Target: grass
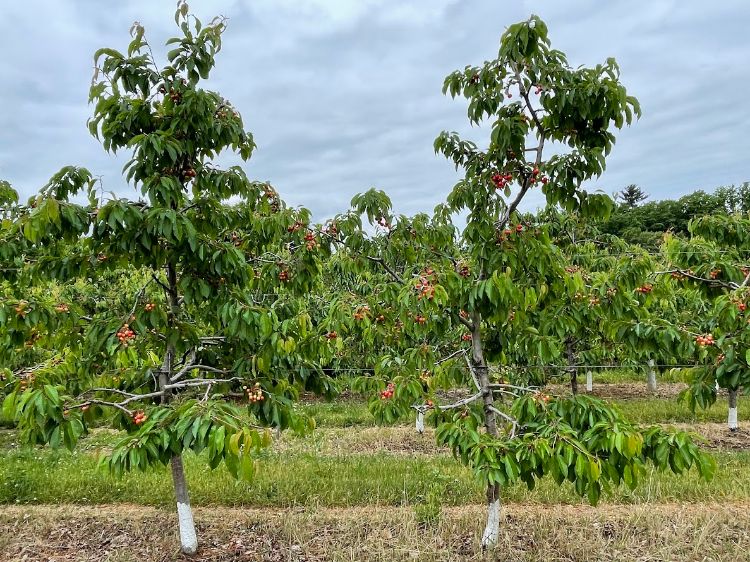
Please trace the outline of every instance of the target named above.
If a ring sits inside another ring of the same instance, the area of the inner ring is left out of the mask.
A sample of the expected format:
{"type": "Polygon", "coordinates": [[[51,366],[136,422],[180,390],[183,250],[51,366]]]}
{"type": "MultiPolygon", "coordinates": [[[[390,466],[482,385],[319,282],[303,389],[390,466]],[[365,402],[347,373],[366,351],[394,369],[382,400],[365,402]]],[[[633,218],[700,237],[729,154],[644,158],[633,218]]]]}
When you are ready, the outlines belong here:
{"type": "MultiPolygon", "coordinates": [[[[420,502],[436,485],[444,505],[472,504],[482,501],[483,489],[470,472],[451,458],[447,451],[436,449],[430,435],[419,436],[407,428],[365,428],[356,430],[320,429],[312,439],[285,438],[259,460],[259,470],[251,483],[235,481],[222,467],[211,473],[203,459],[187,453],[185,462],[193,500],[199,506],[257,506],[270,507],[315,506],[411,505],[420,502]],[[407,447],[399,448],[406,438],[407,447]]],[[[162,506],[173,502],[171,483],[165,469],[154,469],[116,479],[97,469],[96,451],[113,439],[109,432],[98,432],[82,442],[81,450],[75,452],[10,448],[0,451],[0,503],[101,503],[122,502],[162,506]]],[[[680,477],[652,471],[636,491],[618,488],[605,498],[610,503],[739,500],[750,499],[750,452],[721,452],[714,454],[720,467],[711,483],[700,480],[694,474],[680,477]]],[[[522,485],[508,487],[503,496],[511,502],[554,504],[578,504],[582,502],[569,486],[558,487],[546,478],[531,493],[522,485]]]]}
{"type": "MultiPolygon", "coordinates": [[[[727,422],[728,408],[726,398],[721,397],[709,408],[704,410],[698,409],[693,413],[685,403],[672,399],[648,398],[614,401],[626,418],[634,422],[643,424],[664,423],[690,423],[727,422]]],[[[750,422],[750,400],[739,397],[738,402],[738,417],[741,424],[744,420],[750,422]]]]}
{"type": "MultiPolygon", "coordinates": [[[[689,423],[726,422],[728,407],[725,397],[720,396],[715,404],[708,409],[692,412],[685,402],[678,401],[676,397],[660,398],[648,397],[608,400],[618,406],[627,419],[635,423],[649,424],[658,423],[689,423]]],[[[304,410],[315,419],[318,427],[351,427],[376,426],[375,419],[369,411],[366,402],[351,400],[340,402],[323,402],[306,405],[304,410]]],[[[750,399],[740,396],[738,400],[738,415],[740,420],[750,420],[750,399]]],[[[400,424],[413,424],[414,415],[400,420],[400,424]]]]}

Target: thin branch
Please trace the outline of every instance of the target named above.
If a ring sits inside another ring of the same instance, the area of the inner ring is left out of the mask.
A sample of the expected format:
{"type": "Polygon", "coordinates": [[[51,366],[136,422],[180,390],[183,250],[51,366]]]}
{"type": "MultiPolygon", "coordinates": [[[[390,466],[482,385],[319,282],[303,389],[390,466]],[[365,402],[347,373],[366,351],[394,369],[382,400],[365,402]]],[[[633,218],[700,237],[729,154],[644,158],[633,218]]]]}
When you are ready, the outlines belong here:
{"type": "Polygon", "coordinates": [[[678,273],[683,276],[700,282],[706,283],[713,287],[721,287],[735,290],[741,287],[744,287],[750,277],[750,275],[748,275],[742,285],[740,285],[734,282],[726,282],[716,279],[709,279],[700,277],[688,271],[680,269],[672,269],[674,270],[658,271],[651,273],[654,275],[661,275],[678,273]]]}
{"type": "Polygon", "coordinates": [[[511,439],[514,438],[518,427],[518,423],[516,419],[512,417],[498,409],[494,406],[489,406],[490,410],[512,424],[512,428],[510,436],[511,439]]]}
{"type": "Polygon", "coordinates": [[[191,363],[182,368],[177,374],[170,378],[170,383],[173,383],[177,381],[181,378],[187,373],[192,370],[196,370],[215,373],[224,375],[229,374],[229,371],[205,365],[199,364],[191,363]]]}
{"type": "Polygon", "coordinates": [[[464,318],[459,314],[458,313],[457,317],[460,323],[464,325],[466,327],[471,331],[473,332],[474,330],[474,324],[470,321],[469,320],[464,318]]]}
{"type": "Polygon", "coordinates": [[[479,392],[471,396],[458,401],[452,404],[442,406],[438,406],[440,410],[445,410],[459,408],[466,405],[471,403],[481,398],[483,393],[479,392]]]}
{"type": "Polygon", "coordinates": [[[374,263],[378,263],[391,277],[395,281],[401,284],[405,284],[403,278],[400,276],[380,257],[365,255],[365,258],[369,260],[374,263]]]}
{"type": "Polygon", "coordinates": [[[152,279],[163,288],[166,293],[170,293],[171,289],[159,279],[158,278],[155,273],[152,273],[152,279]]]}
{"type": "Polygon", "coordinates": [[[434,363],[438,365],[446,362],[454,358],[466,353],[467,349],[460,349],[439,360],[434,363]]]}
{"type": "Polygon", "coordinates": [[[477,389],[481,392],[482,390],[480,382],[477,376],[474,368],[469,358],[468,353],[465,357],[466,362],[469,369],[470,374],[475,385],[477,389]]]}
{"type": "Polygon", "coordinates": [[[215,384],[229,383],[231,382],[243,380],[241,377],[233,377],[226,379],[192,379],[172,384],[165,385],[164,389],[174,389],[208,385],[209,387],[215,384]]]}

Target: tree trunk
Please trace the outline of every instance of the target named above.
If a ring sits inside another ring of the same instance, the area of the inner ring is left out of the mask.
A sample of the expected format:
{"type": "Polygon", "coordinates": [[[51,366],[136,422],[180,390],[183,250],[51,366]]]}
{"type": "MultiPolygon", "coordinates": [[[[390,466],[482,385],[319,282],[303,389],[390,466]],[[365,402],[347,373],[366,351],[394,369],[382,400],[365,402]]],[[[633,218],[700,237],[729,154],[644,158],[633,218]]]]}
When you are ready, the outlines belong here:
{"type": "Polygon", "coordinates": [[[566,356],[569,367],[571,378],[571,390],[573,395],[577,395],[578,393],[577,368],[575,366],[576,362],[574,341],[571,337],[566,340],[566,356]]]}
{"type": "Polygon", "coordinates": [[[592,392],[593,390],[593,375],[592,371],[588,370],[586,373],[586,388],[587,392],[592,392]]]}
{"type": "Polygon", "coordinates": [[[425,433],[424,432],[424,414],[425,413],[420,410],[417,411],[416,423],[415,427],[417,432],[421,434],[425,433]]]}
{"type": "Polygon", "coordinates": [[[647,363],[648,367],[647,378],[647,387],[649,392],[655,393],[657,389],[656,374],[654,365],[655,365],[654,359],[650,359],[647,363]]]}
{"type": "Polygon", "coordinates": [[[737,412],[737,394],[738,390],[736,389],[729,389],[728,394],[728,403],[729,407],[728,418],[728,427],[730,431],[737,431],[738,427],[737,412]]]}
{"type": "MultiPolygon", "coordinates": [[[[498,436],[496,416],[493,410],[494,398],[491,388],[487,365],[484,358],[481,340],[481,315],[475,311],[472,316],[473,327],[472,334],[472,364],[477,374],[484,407],[485,425],[488,434],[494,437],[498,436]]],[[[488,510],[487,521],[482,537],[482,548],[487,549],[496,546],[499,538],[500,516],[500,487],[496,484],[488,484],[486,493],[488,510]]]]}
{"type": "Polygon", "coordinates": [[[501,511],[500,490],[499,484],[489,485],[487,491],[488,512],[486,525],[482,537],[482,545],[484,549],[496,546],[499,538],[500,516],[501,511]]]}
{"type": "Polygon", "coordinates": [[[189,497],[181,456],[176,454],[171,460],[171,469],[175,493],[177,507],[180,539],[182,552],[188,555],[192,555],[196,554],[198,547],[197,537],[189,497]]]}
{"type": "MultiPolygon", "coordinates": [[[[187,555],[195,555],[198,547],[197,537],[181,455],[174,455],[170,462],[177,508],[180,540],[182,552],[187,555]]],[[[167,276],[168,290],[166,294],[169,306],[168,323],[168,329],[172,328],[174,320],[178,313],[178,301],[177,278],[175,267],[170,263],[167,267],[167,276]]],[[[161,390],[168,383],[171,376],[175,354],[174,344],[168,343],[159,376],[159,385],[161,390]]],[[[161,404],[167,404],[171,398],[170,393],[165,393],[162,397],[161,404]]]]}

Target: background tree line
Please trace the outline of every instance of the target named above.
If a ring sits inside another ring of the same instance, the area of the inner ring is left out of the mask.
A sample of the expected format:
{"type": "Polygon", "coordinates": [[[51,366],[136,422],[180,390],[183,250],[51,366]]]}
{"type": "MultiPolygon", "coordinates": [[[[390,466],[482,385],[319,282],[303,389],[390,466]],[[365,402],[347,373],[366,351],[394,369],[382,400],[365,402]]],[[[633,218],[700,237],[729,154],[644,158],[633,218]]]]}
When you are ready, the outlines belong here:
{"type": "Polygon", "coordinates": [[[670,231],[678,235],[686,235],[688,231],[688,224],[691,219],[710,214],[722,214],[745,213],[750,212],[750,182],[745,182],[738,186],[733,185],[719,187],[712,193],[699,190],[674,200],[670,199],[642,203],[649,196],[636,185],[630,185],[615,195],[619,203],[615,208],[609,218],[601,223],[600,228],[601,232],[618,236],[630,243],[642,245],[650,249],[656,249],[660,243],[664,232],[670,231]]]}

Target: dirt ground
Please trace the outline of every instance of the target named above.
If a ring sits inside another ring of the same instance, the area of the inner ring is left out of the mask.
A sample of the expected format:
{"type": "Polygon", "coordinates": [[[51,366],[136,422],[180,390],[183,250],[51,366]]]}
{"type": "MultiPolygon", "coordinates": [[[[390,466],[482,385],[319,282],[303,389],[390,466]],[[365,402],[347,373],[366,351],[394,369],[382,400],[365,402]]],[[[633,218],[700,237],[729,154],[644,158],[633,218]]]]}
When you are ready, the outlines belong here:
{"type": "Polygon", "coordinates": [[[578,506],[510,505],[504,508],[500,544],[495,551],[483,554],[478,542],[485,508],[478,506],[445,509],[439,523],[429,526],[419,525],[411,508],[375,507],[339,509],[274,509],[204,508],[195,510],[200,546],[199,555],[189,559],[179,553],[174,513],[153,508],[127,505],[83,506],[11,506],[0,508],[0,561],[88,562],[171,561],[181,560],[218,561],[318,562],[327,561],[467,561],[471,560],[566,561],[750,561],[750,503],[724,503],[720,504],[673,504],[578,506]]]}

